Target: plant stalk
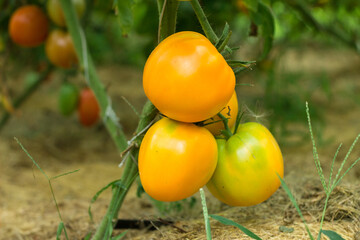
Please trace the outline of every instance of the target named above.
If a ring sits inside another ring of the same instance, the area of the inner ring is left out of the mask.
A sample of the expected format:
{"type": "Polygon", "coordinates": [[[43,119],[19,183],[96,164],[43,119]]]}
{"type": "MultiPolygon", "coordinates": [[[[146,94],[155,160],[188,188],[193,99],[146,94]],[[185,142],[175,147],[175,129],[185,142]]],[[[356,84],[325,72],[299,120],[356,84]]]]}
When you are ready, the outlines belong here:
{"type": "Polygon", "coordinates": [[[199,21],[206,36],[210,41],[214,46],[218,41],[219,39],[218,37],[212,28],[198,0],[191,0],[191,4],[196,14],[199,21]]]}
{"type": "Polygon", "coordinates": [[[206,197],[203,188],[200,188],[199,192],[200,192],[202,206],[203,210],[203,214],[205,223],[205,227],[207,240],[212,240],[211,229],[209,217],[208,212],[206,201],[206,197]]]}

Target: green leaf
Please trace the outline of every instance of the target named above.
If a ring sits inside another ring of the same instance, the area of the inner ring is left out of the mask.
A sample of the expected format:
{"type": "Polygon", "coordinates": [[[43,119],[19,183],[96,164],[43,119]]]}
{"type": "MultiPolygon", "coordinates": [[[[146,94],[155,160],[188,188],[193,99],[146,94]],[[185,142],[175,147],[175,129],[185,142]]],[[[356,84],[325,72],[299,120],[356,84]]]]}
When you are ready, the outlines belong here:
{"type": "Polygon", "coordinates": [[[117,0],[115,6],[117,18],[120,26],[121,31],[123,36],[127,36],[127,35],[130,31],[133,25],[133,18],[132,7],[133,7],[135,3],[134,0],[117,0]]]}
{"type": "Polygon", "coordinates": [[[64,223],[62,222],[61,221],[58,227],[56,236],[56,240],[60,240],[61,234],[64,229],[64,223]]]}
{"type": "Polygon", "coordinates": [[[112,237],[111,240],[119,240],[123,238],[127,233],[129,231],[125,231],[123,232],[119,235],[115,237],[112,237]]]}
{"type": "Polygon", "coordinates": [[[256,12],[258,10],[259,0],[243,0],[243,1],[248,8],[250,10],[256,12]]]}
{"type": "Polygon", "coordinates": [[[330,240],[346,240],[343,238],[337,233],[333,231],[329,230],[322,230],[321,232],[328,237],[329,237],[330,240]]]}
{"type": "Polygon", "coordinates": [[[259,2],[258,5],[257,11],[251,11],[250,17],[253,22],[262,29],[262,34],[264,39],[263,50],[261,57],[260,55],[260,60],[266,58],[272,47],[273,39],[275,31],[275,23],[274,16],[269,6],[268,6],[261,2],[259,2]]]}
{"type": "Polygon", "coordinates": [[[284,190],[287,194],[290,199],[290,200],[296,209],[305,226],[307,232],[311,240],[315,240],[314,239],[306,222],[305,218],[304,218],[302,213],[295,199],[290,190],[283,179],[276,173],[281,182],[281,185],[284,190]]]}
{"type": "Polygon", "coordinates": [[[120,180],[116,180],[114,181],[113,181],[108,184],[104,187],[99,190],[93,197],[91,200],[88,210],[88,213],[91,221],[93,221],[93,219],[91,211],[91,207],[94,202],[95,202],[102,192],[109,188],[109,187],[113,186],[118,182],[120,182],[120,180]]]}
{"type": "Polygon", "coordinates": [[[231,220],[221,216],[215,215],[210,215],[210,217],[216,220],[225,225],[234,226],[238,228],[248,236],[254,239],[261,240],[261,238],[243,226],[231,220]]]}

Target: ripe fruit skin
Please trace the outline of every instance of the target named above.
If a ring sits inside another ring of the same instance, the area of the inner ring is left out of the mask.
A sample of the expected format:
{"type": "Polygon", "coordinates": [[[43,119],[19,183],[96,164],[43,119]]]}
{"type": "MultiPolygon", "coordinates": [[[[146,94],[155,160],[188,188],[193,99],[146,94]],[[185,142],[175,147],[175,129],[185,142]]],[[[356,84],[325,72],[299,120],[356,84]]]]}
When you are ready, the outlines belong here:
{"type": "Polygon", "coordinates": [[[196,122],[205,120],[220,112],[230,99],[234,91],[235,85],[235,75],[223,57],[205,36],[195,32],[187,31],[176,33],[162,41],[153,51],[146,62],[143,75],[143,87],[146,95],[159,111],[168,117],[183,122],[196,122]]]}
{"type": "Polygon", "coordinates": [[[232,206],[249,206],[258,204],[269,198],[280,186],[280,182],[276,174],[277,172],[282,178],[284,169],[281,151],[276,141],[272,135],[265,127],[258,123],[252,122],[239,125],[237,132],[227,140],[223,139],[217,139],[218,149],[218,164],[213,176],[207,185],[208,188],[213,195],[221,201],[232,206]]]}
{"type": "Polygon", "coordinates": [[[60,89],[58,102],[58,106],[60,111],[64,116],[68,116],[74,112],[77,107],[77,106],[79,99],[79,92],[77,88],[73,84],[69,83],[64,83],[61,87],[60,89]]]}
{"type": "MultiPolygon", "coordinates": [[[[65,27],[66,25],[64,14],[62,8],[61,9],[61,4],[59,0],[48,0],[47,3],[47,11],[51,20],[59,26],[61,27],[65,27]]],[[[78,17],[80,17],[83,15],[85,8],[85,1],[83,0],[72,0],[72,4],[73,2],[78,17]]]]}
{"type": "Polygon", "coordinates": [[[52,31],[49,35],[46,41],[45,47],[45,51],[48,58],[54,65],[66,69],[70,68],[78,62],[77,57],[72,40],[71,36],[66,32],[57,29],[52,31]]]}
{"type": "Polygon", "coordinates": [[[9,33],[12,40],[17,44],[24,47],[36,47],[44,42],[48,34],[49,28],[48,24],[48,20],[44,12],[38,6],[34,5],[25,5],[25,6],[18,8],[12,15],[9,22],[9,33]]]}
{"type": "Polygon", "coordinates": [[[78,115],[80,123],[85,126],[91,126],[97,122],[99,118],[100,114],[100,108],[96,98],[94,94],[91,89],[87,88],[86,88],[81,91],[80,96],[78,107],[78,115]]]}
{"type": "Polygon", "coordinates": [[[147,132],[140,146],[138,163],[140,179],[146,193],[156,200],[163,201],[177,201],[189,197],[195,193],[209,181],[215,169],[217,161],[217,151],[216,140],[207,129],[188,123],[179,122],[167,118],[163,118],[153,125],[147,132]]]}
{"type": "MultiPolygon", "coordinates": [[[[236,119],[238,112],[238,102],[236,93],[235,90],[230,100],[226,106],[220,113],[224,116],[228,118],[228,125],[230,129],[235,125],[236,119]]],[[[224,130],[224,125],[219,116],[216,115],[209,119],[204,122],[206,128],[214,135],[219,135],[221,134],[221,130],[224,130]],[[210,122],[214,122],[215,123],[212,123],[210,122]],[[206,124],[210,123],[212,124],[206,124]]]]}

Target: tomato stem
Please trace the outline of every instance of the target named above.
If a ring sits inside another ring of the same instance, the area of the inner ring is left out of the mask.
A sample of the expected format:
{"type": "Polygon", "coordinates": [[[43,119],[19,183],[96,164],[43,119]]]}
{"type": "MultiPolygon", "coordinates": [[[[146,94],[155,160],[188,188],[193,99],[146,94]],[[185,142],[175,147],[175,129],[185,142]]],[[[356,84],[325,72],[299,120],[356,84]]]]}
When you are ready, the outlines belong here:
{"type": "Polygon", "coordinates": [[[191,0],[191,4],[195,13],[196,14],[199,21],[206,36],[210,41],[214,46],[218,41],[219,39],[218,37],[212,28],[198,0],[191,0]]]}
{"type": "Polygon", "coordinates": [[[158,0],[159,16],[158,40],[158,44],[159,43],[164,39],[169,36],[175,33],[176,27],[176,23],[177,11],[179,3],[177,0],[158,0]]]}
{"type": "Polygon", "coordinates": [[[216,114],[220,117],[224,125],[225,130],[222,130],[221,133],[226,137],[224,138],[229,139],[233,134],[231,130],[228,125],[228,118],[227,118],[222,114],[220,113],[216,114]]]}

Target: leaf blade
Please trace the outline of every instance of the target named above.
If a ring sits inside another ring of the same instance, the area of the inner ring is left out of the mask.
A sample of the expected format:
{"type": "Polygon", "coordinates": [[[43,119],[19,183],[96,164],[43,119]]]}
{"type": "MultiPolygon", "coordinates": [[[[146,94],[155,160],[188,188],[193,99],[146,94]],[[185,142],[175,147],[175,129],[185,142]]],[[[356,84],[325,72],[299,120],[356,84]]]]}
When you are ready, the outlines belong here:
{"type": "Polygon", "coordinates": [[[254,233],[249,230],[243,226],[231,220],[221,216],[215,215],[208,215],[212,218],[216,220],[225,225],[234,226],[241,230],[243,232],[248,236],[252,238],[257,240],[261,240],[261,238],[254,233]]]}

